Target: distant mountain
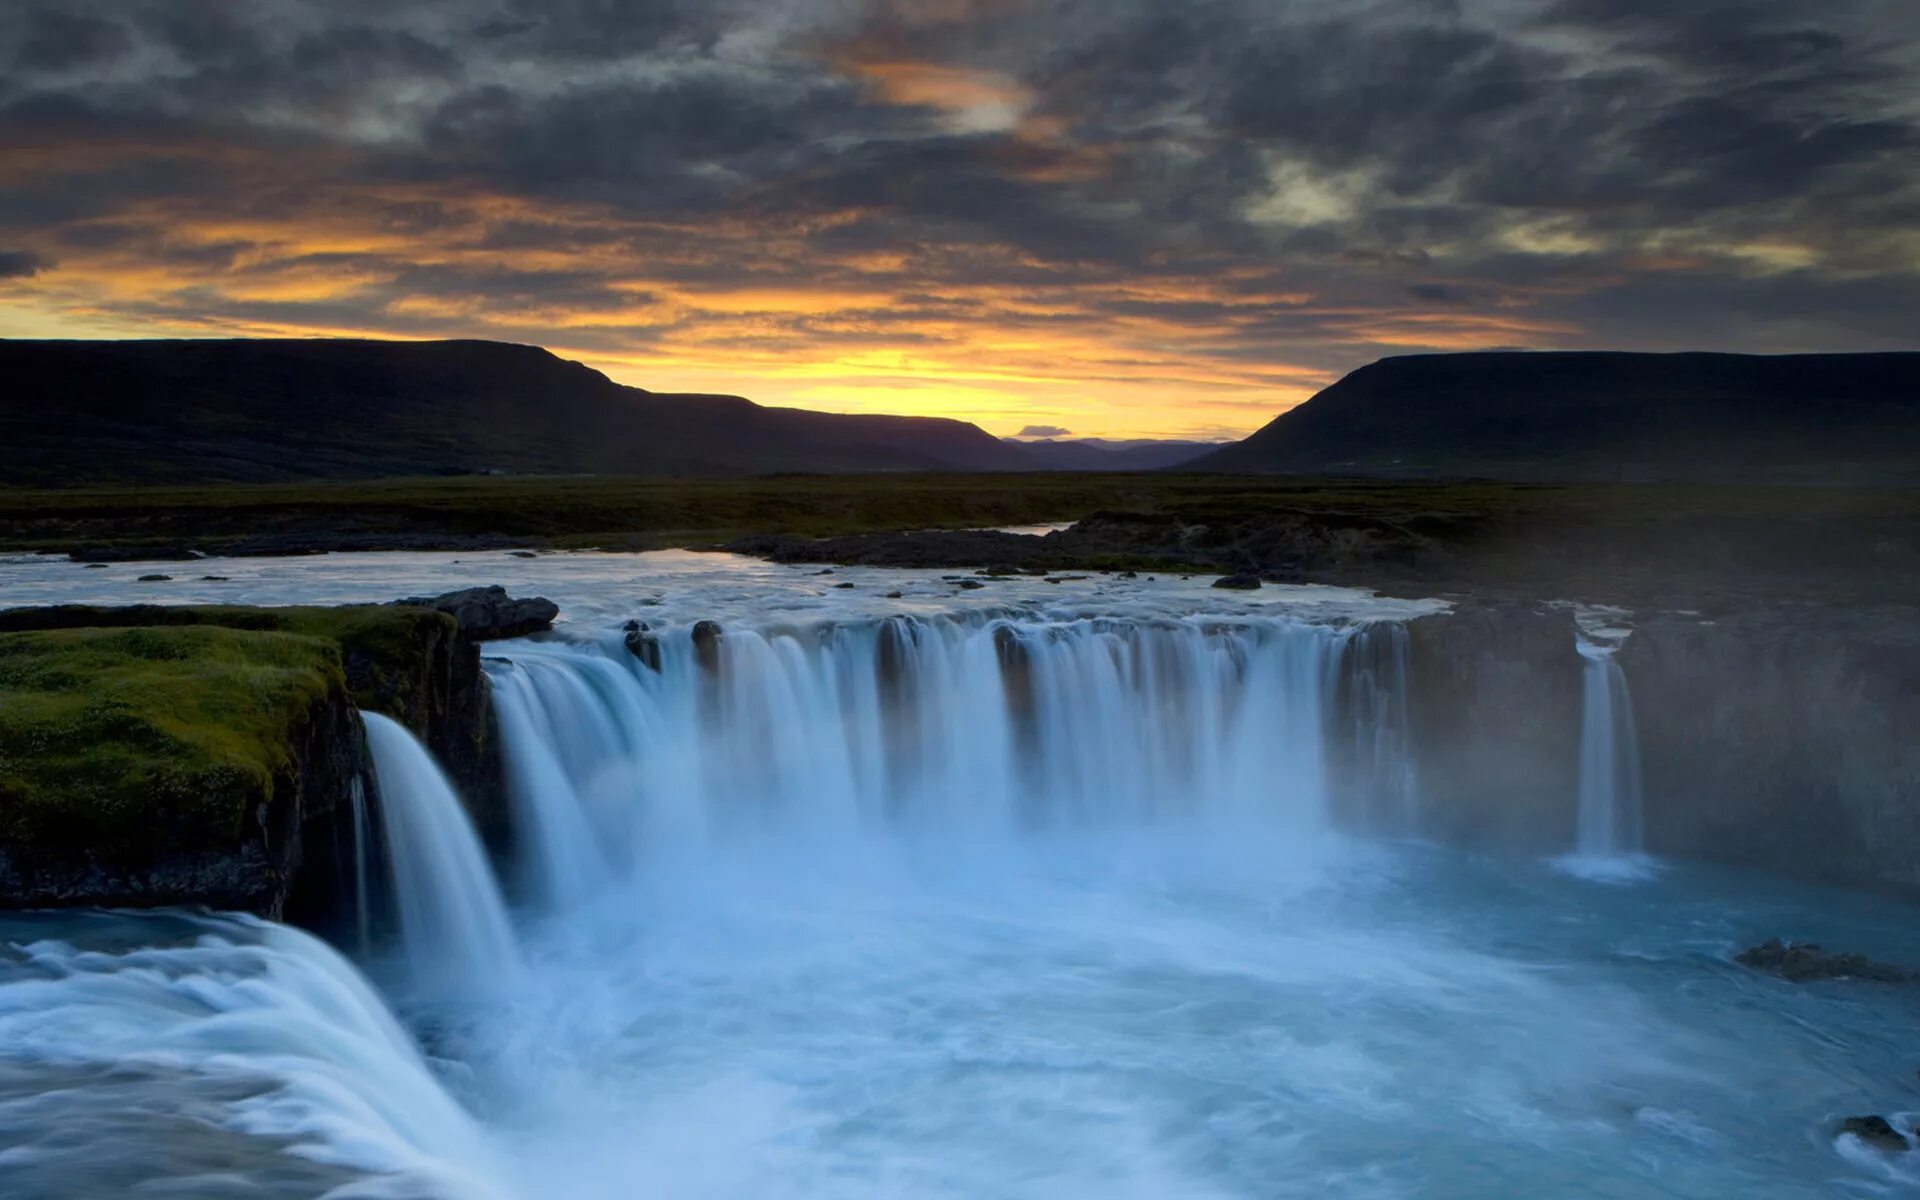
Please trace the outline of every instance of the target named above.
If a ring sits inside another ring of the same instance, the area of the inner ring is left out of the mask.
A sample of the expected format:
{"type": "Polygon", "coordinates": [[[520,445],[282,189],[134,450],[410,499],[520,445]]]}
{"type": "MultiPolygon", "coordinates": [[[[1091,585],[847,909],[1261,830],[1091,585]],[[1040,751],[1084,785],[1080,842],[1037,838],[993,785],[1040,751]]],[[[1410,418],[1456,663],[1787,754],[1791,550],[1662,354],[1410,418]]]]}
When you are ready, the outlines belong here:
{"type": "Polygon", "coordinates": [[[1190,463],[1195,470],[1250,473],[1349,474],[1394,477],[1474,477],[1545,481],[1605,480],[1731,482],[1920,483],[1920,353],[1788,355],[1495,352],[1395,357],[1358,369],[1247,438],[1190,463]]]}
{"type": "Polygon", "coordinates": [[[531,346],[475,341],[412,342],[324,340],[0,341],[0,484],[47,486],[99,482],[175,483],[288,480],[482,472],[682,475],[923,470],[1019,470],[1031,467],[1029,456],[971,424],[947,419],[833,414],[763,407],[736,396],[655,393],[615,383],[594,370],[531,346]]]}
{"type": "Polygon", "coordinates": [[[1153,470],[1178,465],[1217,448],[1220,443],[1150,439],[1118,440],[1083,438],[1079,439],[1006,440],[1024,451],[1033,469],[1065,471],[1122,471],[1153,470]]]}

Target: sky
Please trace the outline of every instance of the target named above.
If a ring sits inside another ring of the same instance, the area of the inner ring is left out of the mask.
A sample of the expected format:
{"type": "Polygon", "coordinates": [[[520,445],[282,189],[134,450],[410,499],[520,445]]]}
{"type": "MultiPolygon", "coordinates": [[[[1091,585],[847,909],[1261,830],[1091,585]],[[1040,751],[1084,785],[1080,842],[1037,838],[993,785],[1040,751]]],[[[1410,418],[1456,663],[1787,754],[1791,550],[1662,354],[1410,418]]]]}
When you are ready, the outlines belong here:
{"type": "Polygon", "coordinates": [[[999,434],[1222,438],[1243,435],[1352,368],[1388,354],[1509,347],[1782,351],[1917,348],[1920,328],[1920,2],[1910,0],[8,0],[0,6],[0,336],[474,336],[537,343],[643,388],[739,393],[768,404],[962,417],[999,434]]]}

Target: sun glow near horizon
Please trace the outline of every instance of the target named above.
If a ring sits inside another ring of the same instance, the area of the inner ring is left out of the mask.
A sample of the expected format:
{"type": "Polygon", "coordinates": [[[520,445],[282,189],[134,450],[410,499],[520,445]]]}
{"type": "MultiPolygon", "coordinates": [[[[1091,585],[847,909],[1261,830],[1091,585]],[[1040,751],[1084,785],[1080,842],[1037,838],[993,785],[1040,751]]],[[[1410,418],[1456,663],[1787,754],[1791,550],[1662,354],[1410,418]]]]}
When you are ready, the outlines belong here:
{"type": "Polygon", "coordinates": [[[1070,6],[988,0],[800,6],[765,3],[554,13],[450,0],[352,13],[314,4],[219,6],[198,22],[167,20],[168,5],[84,6],[25,0],[0,17],[21,52],[0,75],[0,336],[342,336],[493,339],[542,345],[646,389],[737,393],[769,405],[959,417],[1003,434],[1039,422],[1087,436],[1242,436],[1343,374],[1388,353],[1505,348],[1858,350],[1906,348],[1920,281],[1910,88],[1920,37],[1836,5],[1814,38],[1764,5],[1728,6],[1704,23],[1562,5],[1534,16],[1495,0],[1429,5],[1070,6]]]}

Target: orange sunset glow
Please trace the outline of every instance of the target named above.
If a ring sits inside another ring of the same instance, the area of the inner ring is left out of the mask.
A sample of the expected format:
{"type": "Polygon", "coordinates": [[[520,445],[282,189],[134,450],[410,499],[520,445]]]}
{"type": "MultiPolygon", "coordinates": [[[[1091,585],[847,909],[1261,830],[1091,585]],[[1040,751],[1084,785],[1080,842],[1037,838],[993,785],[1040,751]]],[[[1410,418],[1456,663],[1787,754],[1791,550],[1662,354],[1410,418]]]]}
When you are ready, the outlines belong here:
{"type": "Polygon", "coordinates": [[[437,3],[348,19],[306,4],[257,22],[240,6],[204,7],[189,22],[162,5],[75,24],[1,83],[0,333],[13,337],[320,336],[499,339],[539,344],[651,390],[739,393],[771,405],[961,417],[1003,436],[1035,424],[1108,437],[1230,438],[1244,434],[1354,367],[1386,354],[1507,347],[1879,348],[1899,340],[1898,302],[1920,276],[1920,239],[1896,216],[1916,185],[1897,130],[1871,120],[1883,61],[1870,59],[1847,89],[1786,60],[1770,65],[1778,88],[1805,94],[1752,128],[1753,145],[1688,153],[1682,118],[1723,89],[1733,67],[1687,58],[1705,48],[1567,16],[1525,23],[1491,2],[1433,16],[1325,5],[1169,10],[955,2],[737,7],[606,25],[437,3]],[[1599,115],[1630,93],[1646,112],[1580,156],[1567,136],[1587,118],[1554,81],[1576,79],[1599,115]],[[1803,147],[1783,167],[1750,169],[1771,141],[1803,147]],[[1416,88],[1403,72],[1418,56],[1441,84],[1416,88]]]}

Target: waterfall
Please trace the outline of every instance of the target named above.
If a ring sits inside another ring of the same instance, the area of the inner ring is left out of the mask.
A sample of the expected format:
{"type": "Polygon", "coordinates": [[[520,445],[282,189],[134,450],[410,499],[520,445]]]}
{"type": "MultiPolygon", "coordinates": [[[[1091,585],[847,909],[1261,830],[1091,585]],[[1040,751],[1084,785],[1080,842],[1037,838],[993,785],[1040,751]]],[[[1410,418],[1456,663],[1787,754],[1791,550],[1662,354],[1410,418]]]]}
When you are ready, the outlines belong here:
{"type": "Polygon", "coordinates": [[[1626,679],[1614,656],[1620,642],[1581,638],[1577,649],[1583,659],[1583,709],[1579,770],[1577,851],[1581,857],[1604,858],[1638,854],[1643,850],[1641,775],[1634,719],[1626,679]]]}
{"type": "Polygon", "coordinates": [[[1410,641],[1406,625],[1394,622],[1375,622],[1356,627],[1347,632],[1341,647],[1338,694],[1339,729],[1335,731],[1334,747],[1343,754],[1342,807],[1351,825],[1361,831],[1384,836],[1409,837],[1419,833],[1418,794],[1408,692],[1410,673],[1410,641]]]}
{"type": "Polygon", "coordinates": [[[371,835],[365,780],[356,775],[350,785],[353,849],[354,928],[357,951],[363,961],[370,956],[372,947],[373,898],[370,873],[371,835]]]}
{"type": "Polygon", "coordinates": [[[519,642],[497,647],[488,663],[520,838],[520,871],[537,899],[562,907],[580,902],[647,853],[663,854],[776,826],[788,837],[835,840],[878,831],[929,831],[943,838],[994,838],[1041,830],[1183,823],[1297,840],[1328,825],[1331,717],[1350,644],[1382,657],[1365,670],[1368,757],[1400,808],[1411,802],[1404,758],[1404,636],[1354,640],[1350,630],[1286,620],[1044,620],[977,616],[922,619],[901,617],[785,629],[733,629],[699,644],[687,628],[659,633],[644,662],[614,633],[586,642],[519,642]]]}
{"type": "Polygon", "coordinates": [[[500,892],[471,821],[449,782],[424,746],[403,725],[378,714],[362,713],[379,795],[378,809],[398,912],[402,945],[413,986],[424,994],[443,997],[467,994],[511,980],[519,971],[519,956],[500,892]]]}
{"type": "Polygon", "coordinates": [[[46,922],[51,937],[11,942],[0,958],[0,1044],[7,1048],[0,1078],[0,1126],[10,1150],[0,1156],[0,1194],[13,1196],[273,1194],[446,1197],[450,1200],[501,1200],[490,1180],[501,1173],[483,1133],[440,1083],[372,986],[337,952],[302,931],[240,914],[68,912],[46,922]]]}

